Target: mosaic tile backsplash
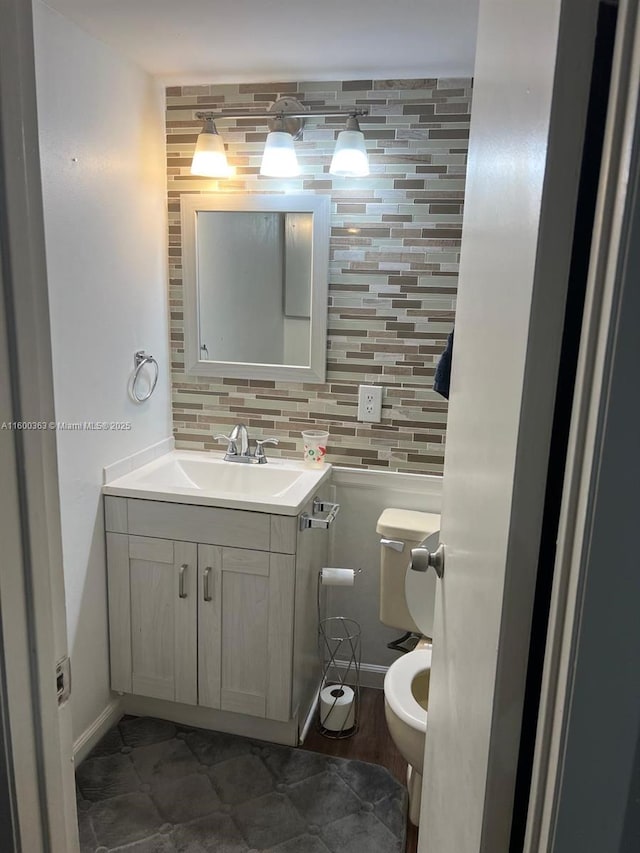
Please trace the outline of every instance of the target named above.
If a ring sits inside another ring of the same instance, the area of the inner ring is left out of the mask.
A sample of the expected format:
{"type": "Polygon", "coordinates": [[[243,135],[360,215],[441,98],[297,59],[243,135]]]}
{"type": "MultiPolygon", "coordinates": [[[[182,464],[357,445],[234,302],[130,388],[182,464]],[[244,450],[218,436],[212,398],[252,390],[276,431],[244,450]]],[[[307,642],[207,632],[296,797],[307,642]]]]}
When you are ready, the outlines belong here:
{"type": "Polygon", "coordinates": [[[219,449],[212,436],[244,421],[253,435],[277,436],[281,443],[269,455],[302,455],[302,429],[322,426],[330,431],[328,459],[336,465],[439,475],[443,471],[447,402],[432,390],[435,366],[454,322],[471,100],[471,79],[415,79],[251,84],[171,87],[167,89],[167,143],[170,292],[174,434],[177,448],[219,449]],[[214,192],[310,192],[330,195],[332,202],[328,313],[327,382],[323,384],[190,377],[184,373],[180,197],[183,193],[214,192]],[[361,105],[370,108],[370,115],[361,119],[372,173],[361,179],[335,178],[328,173],[335,140],[344,123],[340,118],[309,118],[296,148],[303,174],[294,179],[264,178],[258,172],[268,128],[254,119],[225,120],[218,125],[227,146],[228,159],[236,173],[232,179],[218,181],[189,175],[191,156],[201,124],[194,112],[204,109],[263,108],[281,96],[294,96],[310,107],[361,105]],[[382,423],[367,424],[356,421],[359,384],[384,385],[382,423]]]}

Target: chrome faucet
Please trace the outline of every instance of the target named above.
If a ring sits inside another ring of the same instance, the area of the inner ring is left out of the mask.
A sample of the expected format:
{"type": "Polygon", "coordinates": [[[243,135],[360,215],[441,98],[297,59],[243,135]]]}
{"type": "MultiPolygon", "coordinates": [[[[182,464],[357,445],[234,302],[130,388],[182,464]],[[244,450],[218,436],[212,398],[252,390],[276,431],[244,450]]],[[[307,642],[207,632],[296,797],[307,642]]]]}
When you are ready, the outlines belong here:
{"type": "Polygon", "coordinates": [[[244,424],[236,424],[229,435],[229,450],[233,446],[235,453],[241,456],[249,456],[249,441],[248,430],[244,424]]]}
{"type": "Polygon", "coordinates": [[[267,462],[267,458],[264,450],[264,444],[278,444],[278,439],[274,438],[258,439],[255,442],[256,446],[255,451],[251,454],[250,447],[250,442],[247,427],[243,424],[236,424],[229,435],[219,434],[215,436],[215,440],[223,440],[227,442],[227,451],[223,460],[230,462],[251,463],[263,464],[267,462]]]}

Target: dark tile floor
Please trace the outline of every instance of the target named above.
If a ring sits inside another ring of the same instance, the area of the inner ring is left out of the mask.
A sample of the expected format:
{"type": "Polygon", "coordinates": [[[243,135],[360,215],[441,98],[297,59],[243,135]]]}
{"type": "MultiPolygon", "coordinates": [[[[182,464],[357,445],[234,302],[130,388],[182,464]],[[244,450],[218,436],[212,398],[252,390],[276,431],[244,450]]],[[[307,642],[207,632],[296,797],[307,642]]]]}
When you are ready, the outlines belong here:
{"type": "MultiPolygon", "coordinates": [[[[378,764],[388,769],[402,785],[406,785],[407,765],[395,746],[388,731],[384,713],[384,695],[382,690],[363,688],[361,694],[360,727],[356,735],[349,739],[339,740],[327,739],[312,729],[305,741],[304,748],[326,754],[378,764]]],[[[407,821],[407,830],[406,853],[417,853],[418,830],[407,821]]]]}
{"type": "MultiPolygon", "coordinates": [[[[106,735],[77,771],[79,825],[82,853],[259,853],[391,853],[403,850],[405,833],[406,791],[385,768],[332,756],[312,737],[311,749],[292,749],[214,732],[207,732],[149,718],[126,718],[106,735]]],[[[366,725],[353,740],[338,743],[343,751],[365,746],[366,725]]],[[[375,707],[377,696],[366,696],[364,702],[375,707]]]]}

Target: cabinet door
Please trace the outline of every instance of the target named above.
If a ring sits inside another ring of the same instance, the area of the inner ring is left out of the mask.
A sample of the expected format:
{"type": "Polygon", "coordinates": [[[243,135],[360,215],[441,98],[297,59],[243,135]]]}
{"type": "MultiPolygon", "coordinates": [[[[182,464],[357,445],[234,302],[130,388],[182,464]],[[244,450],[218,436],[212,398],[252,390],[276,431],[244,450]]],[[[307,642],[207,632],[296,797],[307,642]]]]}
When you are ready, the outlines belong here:
{"type": "Polygon", "coordinates": [[[198,554],[199,572],[199,705],[277,720],[289,720],[291,713],[292,646],[294,611],[295,560],[293,556],[241,549],[200,545],[198,554]]]}
{"type": "Polygon", "coordinates": [[[131,627],[131,681],[133,694],[192,704],[197,704],[197,545],[189,543],[136,536],[128,536],[131,627]]]}

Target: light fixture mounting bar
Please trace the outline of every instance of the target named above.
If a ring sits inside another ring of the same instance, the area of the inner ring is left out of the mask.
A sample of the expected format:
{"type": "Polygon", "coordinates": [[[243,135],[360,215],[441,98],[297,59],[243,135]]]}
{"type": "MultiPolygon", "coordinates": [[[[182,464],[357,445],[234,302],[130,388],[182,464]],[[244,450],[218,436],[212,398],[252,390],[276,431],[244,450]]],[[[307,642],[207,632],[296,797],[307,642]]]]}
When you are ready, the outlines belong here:
{"type": "Polygon", "coordinates": [[[216,121],[227,118],[260,118],[272,120],[273,118],[280,117],[304,118],[311,117],[342,117],[346,119],[352,116],[360,117],[369,115],[369,109],[355,109],[335,110],[313,109],[307,111],[295,112],[279,112],[281,111],[263,112],[230,109],[216,112],[210,111],[200,111],[196,112],[196,118],[203,121],[208,120],[212,120],[216,121]]]}
{"type": "Polygon", "coordinates": [[[271,131],[286,131],[296,140],[301,138],[304,121],[310,117],[336,117],[348,120],[367,115],[370,111],[365,108],[327,109],[306,109],[302,103],[296,99],[285,97],[277,100],[272,104],[268,111],[240,109],[224,109],[217,112],[209,111],[200,111],[195,114],[197,118],[204,121],[239,118],[251,118],[265,121],[271,131]]]}

